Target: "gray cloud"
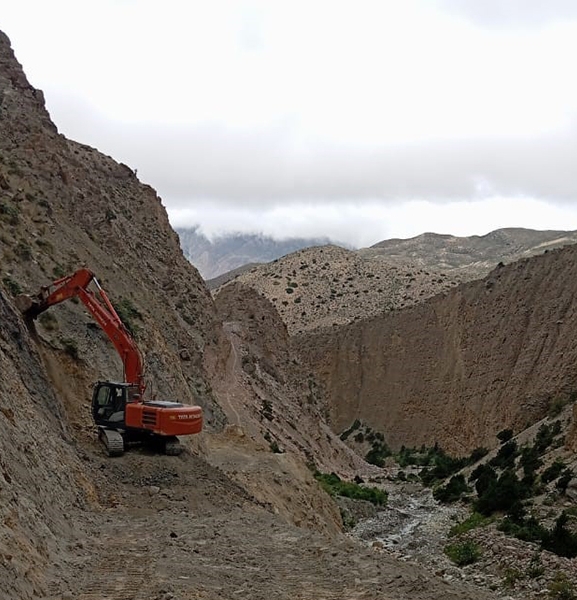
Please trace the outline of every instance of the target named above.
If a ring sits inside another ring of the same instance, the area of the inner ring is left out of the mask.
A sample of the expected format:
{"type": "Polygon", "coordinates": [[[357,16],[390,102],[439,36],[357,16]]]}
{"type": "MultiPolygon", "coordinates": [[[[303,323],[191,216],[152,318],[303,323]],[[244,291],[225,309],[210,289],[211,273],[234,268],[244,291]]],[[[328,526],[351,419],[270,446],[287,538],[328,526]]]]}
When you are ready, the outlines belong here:
{"type": "Polygon", "coordinates": [[[562,130],[525,138],[451,140],[366,147],[298,143],[294,123],[286,122],[264,130],[231,130],[217,126],[183,127],[131,125],[97,120],[87,106],[72,105],[66,98],[57,98],[54,120],[62,127],[63,133],[91,145],[138,170],[139,177],[156,188],[167,203],[174,207],[183,207],[195,200],[228,206],[264,206],[308,202],[322,203],[376,201],[387,203],[418,199],[440,202],[479,199],[491,196],[524,196],[559,202],[575,202],[577,198],[577,179],[574,174],[577,163],[577,118],[562,130]]]}
{"type": "Polygon", "coordinates": [[[239,133],[216,127],[132,129],[128,127],[92,126],[85,139],[105,152],[114,147],[114,156],[138,169],[140,176],[157,188],[163,197],[174,205],[183,205],[194,199],[208,200],[225,205],[245,204],[254,206],[306,201],[325,202],[360,200],[392,200],[423,199],[437,201],[471,199],[495,195],[518,195],[562,201],[575,201],[577,197],[577,179],[574,174],[577,161],[577,127],[576,123],[564,132],[546,134],[528,139],[446,141],[355,149],[322,145],[297,149],[291,143],[290,132],[282,129],[239,133]]]}
{"type": "Polygon", "coordinates": [[[573,0],[437,0],[437,4],[442,10],[462,16],[484,27],[513,29],[524,28],[538,28],[554,22],[577,19],[577,3],[573,0]]]}

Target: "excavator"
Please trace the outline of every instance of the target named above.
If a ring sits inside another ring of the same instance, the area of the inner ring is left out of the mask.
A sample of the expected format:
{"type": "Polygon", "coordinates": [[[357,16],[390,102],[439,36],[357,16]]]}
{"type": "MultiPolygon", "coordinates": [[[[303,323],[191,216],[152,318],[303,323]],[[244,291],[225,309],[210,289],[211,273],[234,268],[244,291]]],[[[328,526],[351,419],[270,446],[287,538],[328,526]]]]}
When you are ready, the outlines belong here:
{"type": "Polygon", "coordinates": [[[92,416],[99,432],[99,437],[108,456],[121,456],[129,445],[143,443],[158,447],[167,455],[179,455],[183,450],[177,436],[196,434],[202,430],[203,418],[201,407],[182,404],[178,402],[157,400],[144,400],[145,385],[142,355],[132,336],[121,320],[107,295],[92,272],[84,267],[71,274],[61,278],[44,287],[34,297],[22,295],[17,298],[18,305],[26,320],[32,321],[49,308],[68,299],[76,298],[80,299],[113,344],[122,361],[124,373],[124,382],[99,381],[94,384],[92,396],[92,416]]]}

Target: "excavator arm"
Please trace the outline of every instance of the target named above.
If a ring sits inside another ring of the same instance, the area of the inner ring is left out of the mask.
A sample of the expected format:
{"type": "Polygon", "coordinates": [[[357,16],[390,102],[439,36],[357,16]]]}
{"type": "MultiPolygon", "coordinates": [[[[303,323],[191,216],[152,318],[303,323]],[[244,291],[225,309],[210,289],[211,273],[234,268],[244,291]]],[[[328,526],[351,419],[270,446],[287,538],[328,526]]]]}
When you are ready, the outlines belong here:
{"type": "Polygon", "coordinates": [[[142,356],[131,335],[125,327],[105,292],[101,287],[93,273],[89,270],[83,268],[70,275],[61,278],[42,288],[36,297],[22,296],[18,299],[20,308],[26,317],[33,319],[54,305],[75,297],[80,299],[106,334],[116,349],[123,363],[125,381],[138,387],[140,395],[143,396],[145,387],[142,356]],[[92,282],[97,291],[88,288],[92,282]]]}

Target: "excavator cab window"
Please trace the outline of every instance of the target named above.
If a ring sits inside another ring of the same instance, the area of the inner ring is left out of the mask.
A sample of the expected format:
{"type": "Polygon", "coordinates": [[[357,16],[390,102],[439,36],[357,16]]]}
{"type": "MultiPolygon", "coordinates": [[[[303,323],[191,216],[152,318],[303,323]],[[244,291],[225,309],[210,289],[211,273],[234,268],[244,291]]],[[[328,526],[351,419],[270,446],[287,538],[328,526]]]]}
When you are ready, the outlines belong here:
{"type": "Polygon", "coordinates": [[[97,424],[123,426],[125,418],[126,392],[125,386],[99,382],[95,386],[93,394],[93,415],[97,424]]]}

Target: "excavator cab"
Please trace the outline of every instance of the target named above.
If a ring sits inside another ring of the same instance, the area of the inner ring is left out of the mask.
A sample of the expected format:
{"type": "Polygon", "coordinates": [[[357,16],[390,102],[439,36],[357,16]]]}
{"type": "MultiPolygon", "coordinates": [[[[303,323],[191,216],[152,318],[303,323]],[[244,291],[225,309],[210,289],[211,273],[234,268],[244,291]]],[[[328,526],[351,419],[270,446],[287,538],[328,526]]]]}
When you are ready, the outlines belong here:
{"type": "Polygon", "coordinates": [[[138,389],[136,386],[124,383],[108,382],[98,382],[94,385],[92,401],[92,411],[94,420],[97,425],[115,428],[125,428],[125,411],[126,403],[134,400],[136,394],[138,394],[138,389]]]}

